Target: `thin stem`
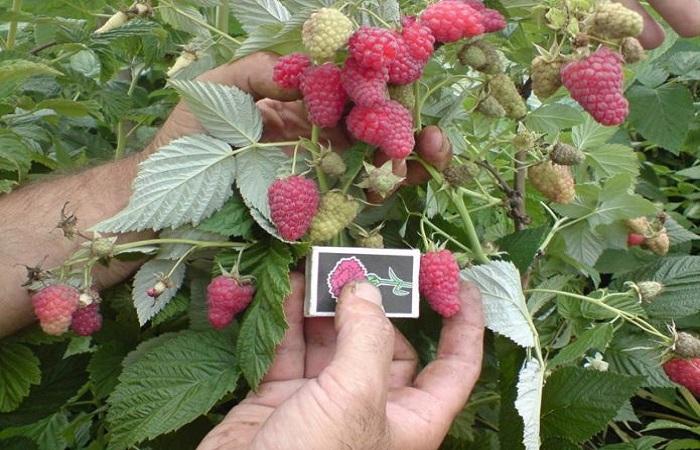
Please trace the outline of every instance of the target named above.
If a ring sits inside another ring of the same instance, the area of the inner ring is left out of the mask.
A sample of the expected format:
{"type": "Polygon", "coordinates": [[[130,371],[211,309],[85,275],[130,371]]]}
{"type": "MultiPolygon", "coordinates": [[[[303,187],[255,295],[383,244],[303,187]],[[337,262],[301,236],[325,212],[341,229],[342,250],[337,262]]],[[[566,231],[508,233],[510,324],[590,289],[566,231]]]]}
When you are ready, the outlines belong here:
{"type": "Polygon", "coordinates": [[[421,222],[421,228],[424,233],[423,225],[424,221],[426,223],[438,233],[447,239],[452,242],[466,252],[472,253],[472,250],[454,238],[446,232],[426,219],[422,219],[421,222]]]}
{"type": "Polygon", "coordinates": [[[687,411],[680,407],[664,399],[659,397],[652,393],[646,390],[641,389],[635,394],[639,397],[657,404],[676,413],[683,415],[689,418],[697,419],[697,417],[690,415],[687,411]]]}
{"type": "Polygon", "coordinates": [[[612,428],[612,429],[618,436],[623,442],[628,443],[632,440],[629,435],[622,430],[617,424],[611,421],[608,425],[612,428]]]}
{"type": "Polygon", "coordinates": [[[217,247],[228,248],[237,248],[246,247],[248,244],[225,241],[202,241],[186,239],[172,238],[163,238],[161,239],[153,239],[117,245],[115,247],[115,252],[119,252],[144,246],[168,244],[182,244],[191,245],[200,248],[213,248],[217,247]]]}
{"type": "MultiPolygon", "coordinates": [[[[321,169],[319,164],[315,168],[319,186],[321,192],[327,192],[329,188],[325,174],[321,169]]],[[[320,131],[320,127],[314,125],[312,126],[311,141],[314,145],[314,146],[318,146],[320,131]]]]}
{"type": "Polygon", "coordinates": [[[451,194],[451,198],[457,209],[462,220],[464,229],[470,242],[470,246],[477,262],[484,264],[488,264],[489,262],[488,258],[484,253],[468,210],[464,202],[462,195],[453,191],[451,194]]]}
{"type": "Polygon", "coordinates": [[[228,36],[229,30],[229,11],[230,7],[229,0],[221,0],[217,8],[216,17],[216,23],[217,29],[224,33],[228,36]]]}
{"type": "MultiPolygon", "coordinates": [[[[129,133],[126,133],[126,120],[122,119],[117,122],[117,145],[115,149],[115,160],[119,160],[124,156],[124,152],[126,147],[126,143],[129,133]]],[[[141,67],[131,69],[131,81],[126,96],[131,97],[135,88],[141,73],[141,67]]]]}
{"type": "Polygon", "coordinates": [[[361,7],[358,9],[363,12],[365,12],[371,15],[371,16],[385,27],[390,29],[394,27],[385,21],[379,16],[374,12],[369,9],[361,7]]]}
{"type": "Polygon", "coordinates": [[[21,10],[22,0],[13,0],[10,12],[13,16],[9,26],[8,34],[6,42],[6,50],[9,50],[13,48],[15,44],[18,25],[18,20],[15,16],[19,14],[21,10]]]}
{"type": "Polygon", "coordinates": [[[177,13],[185,17],[201,26],[231,42],[237,45],[242,44],[239,40],[235,38],[202,20],[194,16],[193,16],[179,8],[172,3],[168,1],[163,1],[162,3],[167,6],[173,9],[177,13]]]}
{"type": "Polygon", "coordinates": [[[199,247],[193,246],[192,246],[179,258],[165,277],[166,279],[170,279],[175,271],[185,260],[194,250],[198,248],[199,247]]]}
{"type": "Polygon", "coordinates": [[[668,414],[661,413],[654,411],[640,410],[639,413],[648,416],[677,422],[686,425],[690,427],[698,427],[698,422],[686,419],[681,418],[668,414]]]}

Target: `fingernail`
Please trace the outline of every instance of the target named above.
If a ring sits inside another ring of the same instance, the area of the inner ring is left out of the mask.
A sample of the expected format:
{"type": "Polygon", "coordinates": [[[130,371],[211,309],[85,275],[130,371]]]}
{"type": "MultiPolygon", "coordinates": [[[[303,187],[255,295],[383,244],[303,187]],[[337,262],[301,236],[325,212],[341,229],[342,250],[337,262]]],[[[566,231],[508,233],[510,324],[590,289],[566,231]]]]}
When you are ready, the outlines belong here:
{"type": "Polygon", "coordinates": [[[382,307],[382,299],[381,294],[378,288],[371,284],[367,282],[359,282],[354,285],[353,293],[355,297],[359,298],[379,306],[382,307]]]}

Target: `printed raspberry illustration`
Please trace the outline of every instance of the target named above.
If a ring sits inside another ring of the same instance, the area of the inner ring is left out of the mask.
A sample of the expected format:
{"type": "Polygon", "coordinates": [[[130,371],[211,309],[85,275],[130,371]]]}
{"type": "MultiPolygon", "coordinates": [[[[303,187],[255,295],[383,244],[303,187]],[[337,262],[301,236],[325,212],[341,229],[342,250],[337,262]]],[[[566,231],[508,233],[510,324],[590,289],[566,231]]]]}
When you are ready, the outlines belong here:
{"type": "Polygon", "coordinates": [[[619,125],[624,122],[628,114],[628,103],[623,94],[622,56],[606,47],[602,47],[586,58],[564,65],[561,72],[561,80],[572,96],[596,121],[606,126],[619,125]]]}
{"type": "Polygon", "coordinates": [[[313,59],[322,61],[334,57],[336,51],[345,46],[353,30],[353,25],[351,21],[337,9],[329,8],[322,8],[310,16],[303,25],[302,30],[302,41],[304,46],[313,59]]]}
{"type": "Polygon", "coordinates": [[[627,239],[627,245],[631,247],[636,246],[640,246],[644,243],[646,238],[642,234],[634,233],[629,233],[627,239]]]}
{"type": "Polygon", "coordinates": [[[504,70],[503,64],[499,54],[495,47],[487,41],[479,40],[464,46],[458,54],[458,58],[463,65],[467,65],[481,72],[488,74],[496,74],[504,70]]]}
{"type": "Polygon", "coordinates": [[[351,35],[348,44],[349,55],[357,61],[362,66],[378,70],[388,66],[390,62],[396,58],[398,50],[398,43],[396,37],[391,31],[382,28],[363,26],[351,35]]]}
{"type": "Polygon", "coordinates": [[[444,317],[450,317],[457,313],[460,309],[459,290],[459,267],[453,254],[447,250],[440,250],[426,253],[421,256],[419,275],[419,286],[420,292],[428,302],[433,310],[444,317]]]}
{"type": "Polygon", "coordinates": [[[365,106],[371,106],[386,101],[388,94],[386,84],[389,78],[388,69],[386,68],[375,69],[362,66],[352,58],[348,58],[346,61],[341,73],[341,79],[342,85],[350,98],[355,104],[365,106]]]}
{"type": "Polygon", "coordinates": [[[415,100],[414,87],[411,83],[411,85],[403,85],[389,86],[389,94],[391,99],[398,102],[403,106],[410,111],[415,107],[415,100]]]}
{"type": "Polygon", "coordinates": [[[287,89],[298,89],[300,84],[300,79],[303,72],[311,65],[311,61],[307,55],[300,53],[292,53],[278,59],[273,69],[273,80],[281,87],[287,89]]]}
{"type": "Polygon", "coordinates": [[[662,228],[660,231],[651,237],[648,237],[645,241],[644,245],[650,250],[656,254],[660,256],[664,256],[668,253],[670,246],[670,241],[669,237],[665,228],[662,228]]]}
{"type": "Polygon", "coordinates": [[[412,56],[408,46],[401,35],[397,35],[398,50],[395,58],[389,65],[389,80],[392,84],[399,85],[403,85],[410,84],[419,79],[422,75],[425,64],[425,61],[421,61],[416,59],[412,56]]]}
{"type": "Polygon", "coordinates": [[[403,27],[401,31],[401,35],[408,48],[410,54],[415,60],[426,63],[434,51],[435,38],[429,28],[417,21],[415,17],[405,17],[402,22],[403,27]]]}
{"type": "Polygon", "coordinates": [[[31,298],[35,314],[39,321],[41,327],[44,332],[51,335],[59,335],[65,333],[68,329],[71,323],[72,316],[78,307],[80,294],[78,290],[71,286],[63,284],[55,284],[46,287],[33,294],[31,298]]]}
{"type": "Polygon", "coordinates": [[[681,358],[675,358],[670,360],[663,365],[664,370],[671,380],[685,387],[697,397],[700,397],[700,358],[683,359],[681,358]]]}
{"type": "Polygon", "coordinates": [[[327,280],[327,284],[329,292],[334,299],[338,299],[344,286],[350,282],[363,280],[367,278],[367,270],[360,260],[353,256],[348,258],[343,258],[338,261],[335,266],[328,275],[327,280]]]}
{"type": "Polygon", "coordinates": [[[646,53],[640,42],[636,38],[632,37],[627,37],[622,40],[620,45],[621,53],[625,62],[625,63],[632,64],[644,60],[646,57],[646,53]]]}
{"type": "Polygon", "coordinates": [[[593,16],[592,21],[591,33],[604,38],[616,39],[627,37],[636,37],[642,32],[643,26],[643,19],[640,14],[627,8],[620,3],[607,2],[599,5],[593,16]]]}
{"type": "Polygon", "coordinates": [[[537,56],[532,63],[531,69],[532,89],[539,99],[546,99],[555,93],[562,84],[560,74],[563,61],[559,58],[549,59],[543,56],[537,56]]]}
{"type": "Polygon", "coordinates": [[[345,173],[347,168],[345,163],[342,158],[339,154],[332,151],[327,151],[322,154],[319,164],[322,171],[326,174],[336,178],[341,176],[345,173]]]}
{"type": "Polygon", "coordinates": [[[326,128],[336,126],[342,116],[347,99],[347,95],[342,86],[340,69],[330,62],[319,66],[310,67],[304,71],[301,81],[300,87],[309,116],[309,120],[317,126],[326,128]]]}
{"type": "Polygon", "coordinates": [[[461,0],[442,0],[428,6],[423,12],[420,17],[420,23],[429,28],[437,41],[443,43],[454,42],[467,37],[472,37],[484,33],[484,27],[481,22],[482,17],[480,13],[461,0]]]}
{"type": "Polygon", "coordinates": [[[318,213],[313,219],[309,233],[310,241],[314,243],[326,242],[334,237],[349,225],[354,220],[358,213],[360,208],[359,203],[350,197],[338,191],[330,191],[322,197],[318,213]]]}
{"type": "Polygon", "coordinates": [[[692,334],[685,332],[679,332],[676,337],[674,347],[674,352],[679,356],[683,358],[700,358],[700,339],[692,334]]]}
{"type": "Polygon", "coordinates": [[[563,143],[556,143],[550,154],[550,158],[553,163],[561,165],[573,166],[581,164],[585,159],[585,154],[574,146],[563,143]]]}
{"type": "Polygon", "coordinates": [[[481,14],[481,22],[484,27],[484,32],[489,33],[499,31],[505,28],[507,24],[506,20],[499,11],[488,8],[479,0],[464,0],[466,4],[467,4],[481,14]]]}
{"type": "Polygon", "coordinates": [[[102,326],[102,317],[100,310],[99,303],[95,302],[87,306],[80,308],[73,312],[72,316],[71,329],[73,331],[80,336],[89,336],[100,330],[102,326]]]}
{"type": "Polygon", "coordinates": [[[472,180],[473,178],[470,167],[466,164],[457,165],[453,164],[444,169],[442,173],[445,180],[450,186],[457,187],[464,186],[472,180]]]}
{"type": "Polygon", "coordinates": [[[528,177],[533,186],[543,195],[551,201],[562,204],[569,204],[575,197],[575,184],[574,179],[569,167],[555,164],[550,161],[547,161],[528,168],[528,177]]]}
{"type": "Polygon", "coordinates": [[[415,139],[413,133],[413,122],[411,113],[399,103],[394,101],[389,101],[371,107],[355,106],[346,119],[347,128],[354,137],[369,144],[377,146],[392,159],[403,159],[409,155],[415,144],[415,139]]]}
{"type": "Polygon", "coordinates": [[[527,114],[527,108],[516,87],[512,80],[506,74],[497,74],[490,80],[489,85],[490,93],[499,103],[505,111],[507,116],[514,119],[520,119],[527,114]]]}
{"type": "Polygon", "coordinates": [[[506,113],[505,109],[501,105],[491,94],[482,100],[478,105],[476,109],[479,112],[489,117],[504,117],[506,113]]]}
{"type": "Polygon", "coordinates": [[[320,195],[315,181],[299,176],[291,176],[283,179],[279,179],[272,183],[268,189],[268,199],[272,221],[277,228],[282,238],[289,241],[295,241],[305,235],[309,228],[312,220],[318,209],[320,195]]]}
{"type": "Polygon", "coordinates": [[[253,298],[255,292],[255,288],[252,284],[241,282],[232,276],[228,275],[221,275],[214,278],[207,287],[207,296],[208,318],[212,326],[217,329],[223,328],[230,324],[234,317],[245,309],[249,305],[253,298]]]}

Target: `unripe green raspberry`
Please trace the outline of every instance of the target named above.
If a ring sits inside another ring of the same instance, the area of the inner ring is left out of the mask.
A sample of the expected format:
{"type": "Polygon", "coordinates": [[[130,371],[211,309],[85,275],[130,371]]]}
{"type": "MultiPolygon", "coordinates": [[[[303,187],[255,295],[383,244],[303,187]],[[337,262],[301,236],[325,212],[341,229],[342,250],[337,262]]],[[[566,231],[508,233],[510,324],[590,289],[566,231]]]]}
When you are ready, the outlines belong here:
{"type": "Polygon", "coordinates": [[[537,135],[531,131],[523,129],[512,139],[512,143],[515,148],[520,151],[527,150],[532,150],[535,146],[537,139],[537,135]]]}
{"type": "Polygon", "coordinates": [[[383,236],[378,232],[372,233],[366,236],[361,236],[357,238],[356,243],[359,247],[368,248],[384,248],[383,236]]]}
{"type": "Polygon", "coordinates": [[[415,107],[415,103],[414,84],[409,84],[407,85],[395,85],[389,86],[389,90],[390,98],[396,101],[410,111],[412,111],[415,107]]]}
{"type": "Polygon", "coordinates": [[[639,40],[633,37],[627,37],[622,39],[620,49],[621,47],[621,52],[626,63],[631,64],[644,60],[646,57],[646,53],[639,40]]]}
{"type": "Polygon", "coordinates": [[[114,246],[114,240],[109,238],[104,238],[100,237],[96,238],[91,242],[90,249],[92,255],[98,258],[107,258],[111,257],[113,252],[114,246]]]}
{"type": "Polygon", "coordinates": [[[506,74],[498,74],[493,77],[489,83],[490,94],[495,98],[505,111],[507,116],[514,119],[522,119],[527,113],[527,108],[516,87],[512,80],[506,74]]]}
{"type": "Polygon", "coordinates": [[[504,69],[502,61],[495,47],[489,42],[483,40],[479,40],[472,43],[465,45],[459,53],[458,56],[462,64],[467,65],[481,72],[488,74],[495,74],[503,71],[504,69]]]}
{"type": "Polygon", "coordinates": [[[489,117],[504,117],[506,113],[505,109],[501,105],[493,96],[489,95],[482,100],[477,106],[476,110],[482,114],[489,117]]]}
{"type": "Polygon", "coordinates": [[[641,301],[645,302],[649,302],[656,298],[663,290],[664,286],[660,283],[656,281],[643,281],[636,283],[631,283],[632,286],[637,292],[641,301]]]}
{"type": "Polygon", "coordinates": [[[656,254],[660,256],[664,256],[668,253],[670,246],[670,241],[669,237],[665,228],[663,228],[651,237],[646,239],[644,245],[650,250],[656,254]]]}
{"type": "Polygon", "coordinates": [[[470,182],[473,178],[473,176],[470,168],[467,164],[457,165],[453,164],[446,168],[442,173],[445,180],[450,186],[454,187],[458,187],[463,186],[470,182]]]}
{"type": "Polygon", "coordinates": [[[567,204],[572,202],[575,197],[575,182],[569,167],[555,164],[550,161],[547,161],[528,168],[528,178],[534,187],[543,195],[551,201],[562,204],[567,204]]]}
{"type": "Polygon", "coordinates": [[[367,175],[363,181],[357,184],[358,187],[366,188],[378,194],[383,198],[384,198],[391,193],[400,185],[404,178],[396,176],[393,172],[393,167],[391,159],[380,167],[376,167],[370,164],[363,162],[367,175]]]}
{"type": "Polygon", "coordinates": [[[541,99],[546,99],[555,93],[562,84],[560,77],[560,72],[563,62],[560,58],[548,59],[543,56],[538,56],[533,60],[531,68],[532,89],[536,96],[541,99]]]}
{"type": "Polygon", "coordinates": [[[353,31],[353,25],[351,21],[337,9],[329,8],[321,8],[310,16],[304,23],[302,30],[302,41],[304,46],[312,58],[316,60],[324,60],[332,58],[335,54],[335,52],[347,44],[349,38],[353,31]]]}
{"type": "Polygon", "coordinates": [[[343,175],[346,171],[346,166],[341,156],[333,151],[327,151],[322,154],[319,164],[320,169],[326,174],[333,177],[339,177],[343,175]]]}
{"type": "Polygon", "coordinates": [[[625,220],[625,224],[631,232],[642,235],[646,237],[651,235],[652,231],[650,222],[645,216],[625,220]]]}
{"type": "Polygon", "coordinates": [[[596,10],[593,16],[592,23],[591,32],[600,37],[613,39],[617,39],[627,37],[636,37],[642,32],[643,26],[643,19],[640,14],[627,8],[623,4],[607,2],[600,5],[596,10]]]}
{"type": "Polygon", "coordinates": [[[569,166],[578,165],[582,163],[585,159],[585,154],[574,146],[563,143],[557,143],[552,150],[550,154],[550,158],[553,163],[569,166]]]}
{"type": "Polygon", "coordinates": [[[312,243],[320,243],[325,242],[333,238],[353,221],[359,212],[360,204],[350,197],[340,192],[332,191],[325,194],[322,198],[318,212],[312,222],[309,233],[309,238],[312,243]]]}
{"type": "Polygon", "coordinates": [[[679,356],[683,358],[700,358],[700,339],[692,334],[685,332],[679,332],[677,335],[674,347],[674,352],[679,356]]]}

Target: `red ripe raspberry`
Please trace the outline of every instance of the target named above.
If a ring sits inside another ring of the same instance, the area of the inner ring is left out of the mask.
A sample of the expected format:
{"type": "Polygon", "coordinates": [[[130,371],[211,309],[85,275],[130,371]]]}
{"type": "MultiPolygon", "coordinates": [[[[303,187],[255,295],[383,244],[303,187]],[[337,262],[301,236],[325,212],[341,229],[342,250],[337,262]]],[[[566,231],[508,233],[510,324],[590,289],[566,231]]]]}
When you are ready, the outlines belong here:
{"type": "Polygon", "coordinates": [[[300,87],[309,116],[310,121],[317,126],[326,128],[336,126],[342,116],[347,99],[347,95],[341,84],[340,69],[330,62],[322,65],[310,67],[305,70],[300,83],[300,87]]]}
{"type": "Polygon", "coordinates": [[[484,28],[481,22],[481,15],[475,10],[467,4],[459,0],[442,0],[427,7],[420,16],[421,23],[429,28],[438,42],[454,42],[466,37],[471,37],[484,33],[484,28]]]}
{"type": "Polygon", "coordinates": [[[32,296],[32,301],[35,313],[44,332],[51,335],[60,335],[67,331],[71,322],[72,315],[78,307],[80,294],[78,290],[68,285],[62,284],[55,284],[42,289],[32,296]]]}
{"type": "Polygon", "coordinates": [[[629,233],[627,238],[627,242],[628,246],[632,247],[633,246],[638,246],[642,245],[645,241],[645,236],[642,235],[637,233],[629,233]]]}
{"type": "Polygon", "coordinates": [[[390,63],[389,70],[389,80],[392,84],[399,85],[404,85],[409,84],[419,79],[422,75],[425,62],[416,60],[411,54],[408,46],[400,34],[396,38],[399,45],[399,49],[396,58],[390,63]]]}
{"type": "Polygon", "coordinates": [[[356,105],[369,106],[386,101],[388,97],[387,87],[386,84],[389,78],[388,72],[387,68],[375,69],[362,66],[352,58],[347,58],[341,74],[342,85],[350,98],[356,105]]]}
{"type": "Polygon", "coordinates": [[[403,27],[401,33],[404,41],[408,47],[411,56],[418,61],[426,62],[434,52],[434,48],[435,38],[432,34],[431,30],[417,21],[415,17],[405,17],[402,23],[403,27]]]}
{"type": "Polygon", "coordinates": [[[208,318],[213,327],[219,329],[223,328],[230,324],[234,317],[241,312],[249,305],[252,300],[255,290],[254,285],[240,282],[230,275],[221,275],[214,278],[207,287],[208,318]]]}
{"type": "Polygon", "coordinates": [[[276,226],[282,238],[289,241],[294,241],[302,237],[308,230],[312,220],[318,209],[320,195],[315,182],[301,176],[290,176],[283,179],[279,179],[272,183],[268,189],[268,199],[272,221],[276,226]]]}
{"type": "Polygon", "coordinates": [[[692,392],[695,396],[700,397],[700,358],[683,359],[679,358],[675,358],[670,360],[663,365],[664,370],[671,380],[685,387],[692,392]]]}
{"type": "Polygon", "coordinates": [[[287,89],[299,89],[300,79],[302,74],[311,64],[311,60],[307,55],[300,53],[292,53],[278,59],[273,69],[273,80],[281,87],[287,89]]]}
{"type": "Polygon", "coordinates": [[[479,0],[464,0],[468,5],[481,14],[481,24],[483,25],[485,33],[499,31],[505,28],[507,24],[506,20],[500,12],[496,10],[488,8],[479,0]]]}
{"type": "Polygon", "coordinates": [[[78,336],[89,336],[101,329],[102,325],[102,316],[99,307],[99,303],[95,302],[87,306],[77,309],[72,316],[71,328],[78,336]]]}
{"type": "Polygon", "coordinates": [[[388,66],[389,62],[395,58],[398,50],[398,44],[394,35],[391,31],[382,28],[362,26],[350,38],[348,42],[349,55],[357,61],[360,65],[378,70],[388,66]]]}
{"type": "Polygon", "coordinates": [[[413,133],[413,123],[411,113],[395,100],[372,106],[355,106],[348,116],[346,122],[348,130],[358,139],[372,145],[377,146],[392,159],[403,159],[409,155],[415,144],[415,139],[413,133]]]}
{"type": "Polygon", "coordinates": [[[568,63],[561,69],[561,80],[572,96],[596,121],[607,126],[622,124],[628,115],[628,103],[623,94],[622,56],[606,47],[601,47],[589,56],[581,60],[568,63]]]}
{"type": "Polygon", "coordinates": [[[441,250],[427,253],[421,256],[419,279],[419,286],[420,292],[430,304],[431,308],[444,317],[451,317],[460,310],[459,287],[459,267],[453,254],[448,250],[441,250]]]}

